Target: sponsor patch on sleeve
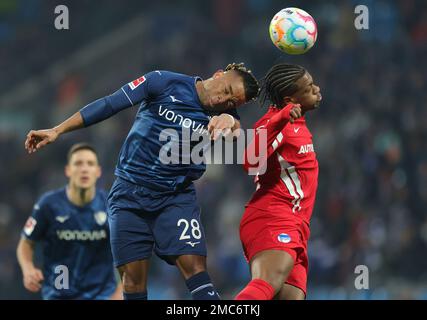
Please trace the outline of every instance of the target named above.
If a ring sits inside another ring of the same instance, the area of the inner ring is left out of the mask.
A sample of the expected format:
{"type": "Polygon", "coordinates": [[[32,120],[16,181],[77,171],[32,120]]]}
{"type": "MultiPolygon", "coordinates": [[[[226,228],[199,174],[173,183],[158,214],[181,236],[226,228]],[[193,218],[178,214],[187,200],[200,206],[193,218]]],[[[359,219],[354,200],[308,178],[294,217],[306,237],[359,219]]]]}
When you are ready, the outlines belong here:
{"type": "Polygon", "coordinates": [[[139,86],[146,81],[146,80],[145,76],[141,76],[141,77],[129,83],[129,88],[130,86],[131,90],[134,90],[139,86]]]}
{"type": "Polygon", "coordinates": [[[30,236],[34,230],[35,226],[36,226],[37,222],[34,218],[30,216],[27,220],[24,227],[24,233],[28,236],[30,236]]]}

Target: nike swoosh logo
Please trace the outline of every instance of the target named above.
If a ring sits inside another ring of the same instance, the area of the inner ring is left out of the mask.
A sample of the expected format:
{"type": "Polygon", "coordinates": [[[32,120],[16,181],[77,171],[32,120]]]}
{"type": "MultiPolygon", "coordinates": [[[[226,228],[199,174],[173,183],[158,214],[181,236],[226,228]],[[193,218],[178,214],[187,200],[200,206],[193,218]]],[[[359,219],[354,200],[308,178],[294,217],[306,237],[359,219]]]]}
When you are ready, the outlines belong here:
{"type": "Polygon", "coordinates": [[[294,128],[294,132],[297,133],[298,133],[298,132],[300,128],[299,126],[298,128],[294,128]]]}
{"type": "Polygon", "coordinates": [[[172,100],[172,102],[181,102],[182,104],[182,101],[175,98],[174,96],[170,95],[170,97],[172,100]]]}
{"type": "Polygon", "coordinates": [[[193,247],[201,242],[192,242],[189,241],[185,243],[188,244],[192,246],[193,247]]]}
{"type": "Polygon", "coordinates": [[[215,292],[213,291],[211,291],[207,293],[211,296],[214,296],[215,294],[215,292]]]}
{"type": "Polygon", "coordinates": [[[55,219],[61,223],[63,223],[70,218],[68,217],[70,216],[57,216],[55,219]]]}

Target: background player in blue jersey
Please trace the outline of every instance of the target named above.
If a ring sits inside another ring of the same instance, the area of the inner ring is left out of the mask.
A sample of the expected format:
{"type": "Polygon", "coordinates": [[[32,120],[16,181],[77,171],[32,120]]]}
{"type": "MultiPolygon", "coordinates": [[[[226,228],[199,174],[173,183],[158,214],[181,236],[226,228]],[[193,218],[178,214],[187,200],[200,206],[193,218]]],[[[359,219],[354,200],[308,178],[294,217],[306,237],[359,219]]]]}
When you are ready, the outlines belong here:
{"type": "Polygon", "coordinates": [[[125,85],[113,94],[92,102],[61,124],[51,129],[28,132],[25,144],[27,150],[31,153],[56,140],[61,134],[99,122],[128,107],[140,105],[133,125],[121,149],[115,173],[117,177],[109,194],[109,220],[111,232],[111,244],[115,266],[119,269],[123,282],[125,299],[147,299],[148,260],[154,251],[159,257],[179,268],[194,299],[219,299],[218,295],[206,270],[206,252],[205,235],[201,223],[193,181],[201,177],[205,170],[205,163],[196,163],[190,155],[201,138],[218,138],[220,131],[230,132],[241,127],[234,109],[256,97],[259,91],[257,79],[241,64],[230,64],[225,71],[219,70],[208,80],[167,71],[153,71],[125,85]],[[169,155],[172,161],[164,161],[169,155]]]}
{"type": "Polygon", "coordinates": [[[107,202],[105,192],[96,188],[96,183],[101,174],[101,171],[94,148],[87,144],[80,143],[73,146],[69,151],[65,174],[70,179],[66,187],[45,193],[34,206],[33,212],[25,224],[17,250],[17,257],[23,273],[23,280],[25,288],[33,292],[38,292],[41,288],[42,298],[47,299],[121,299],[121,285],[115,280],[114,269],[109,241],[109,230],[107,221],[106,206],[107,202]],[[37,268],[32,261],[36,242],[43,242],[43,271],[37,268]]]}

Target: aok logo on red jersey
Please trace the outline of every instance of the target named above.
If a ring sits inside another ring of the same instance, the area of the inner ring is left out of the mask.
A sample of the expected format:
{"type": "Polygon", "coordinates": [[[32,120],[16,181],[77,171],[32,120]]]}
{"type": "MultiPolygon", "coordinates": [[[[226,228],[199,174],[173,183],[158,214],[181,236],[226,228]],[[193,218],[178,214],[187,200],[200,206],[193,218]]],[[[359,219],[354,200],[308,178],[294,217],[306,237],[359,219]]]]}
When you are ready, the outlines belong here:
{"type": "Polygon", "coordinates": [[[298,154],[304,154],[312,152],[314,152],[314,148],[313,144],[306,144],[308,145],[303,145],[301,146],[299,151],[298,154]]]}

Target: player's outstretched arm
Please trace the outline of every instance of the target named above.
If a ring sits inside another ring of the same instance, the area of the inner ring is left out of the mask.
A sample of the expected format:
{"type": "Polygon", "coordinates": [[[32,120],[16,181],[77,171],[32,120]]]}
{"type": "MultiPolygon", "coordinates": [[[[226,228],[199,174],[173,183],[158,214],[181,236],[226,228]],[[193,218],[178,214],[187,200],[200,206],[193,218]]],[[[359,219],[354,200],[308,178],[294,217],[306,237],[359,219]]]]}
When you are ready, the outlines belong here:
{"type": "Polygon", "coordinates": [[[294,121],[302,116],[301,106],[298,104],[289,104],[273,116],[266,122],[261,124],[256,128],[257,132],[254,138],[246,149],[245,148],[243,165],[245,170],[247,171],[251,168],[260,168],[265,164],[267,160],[273,153],[277,147],[273,148],[273,143],[276,139],[278,135],[283,129],[288,122],[294,123],[294,121]],[[259,130],[265,130],[267,137],[266,150],[260,147],[260,134],[259,130]],[[252,164],[249,160],[249,155],[253,156],[255,155],[259,155],[259,161],[252,164]]]}
{"type": "Polygon", "coordinates": [[[268,131],[269,138],[274,140],[276,135],[281,131],[288,122],[294,123],[294,121],[302,116],[301,104],[292,104],[290,103],[273,116],[271,118],[266,127],[268,131]]]}
{"type": "Polygon", "coordinates": [[[112,94],[92,102],[85,106],[72,116],[59,125],[53,128],[45,130],[30,131],[25,142],[25,147],[30,154],[50,143],[54,142],[61,134],[78,129],[83,127],[87,127],[107,119],[120,111],[138,104],[151,95],[154,96],[160,92],[163,88],[164,82],[160,75],[156,72],[150,72],[144,76],[130,83],[123,86],[118,90],[112,94]],[[147,86],[149,82],[152,82],[151,86],[147,86]]]}
{"type": "Polygon", "coordinates": [[[23,274],[23,282],[26,289],[32,292],[38,292],[41,288],[40,282],[44,280],[44,278],[41,270],[36,268],[33,263],[34,245],[36,244],[32,241],[22,237],[19,242],[17,249],[17,258],[23,274]]]}
{"type": "Polygon", "coordinates": [[[27,153],[32,153],[53,142],[62,134],[68,132],[84,127],[84,124],[82,116],[79,111],[72,116],[54,128],[42,130],[31,130],[27,135],[25,143],[25,149],[29,152],[27,153]]]}

